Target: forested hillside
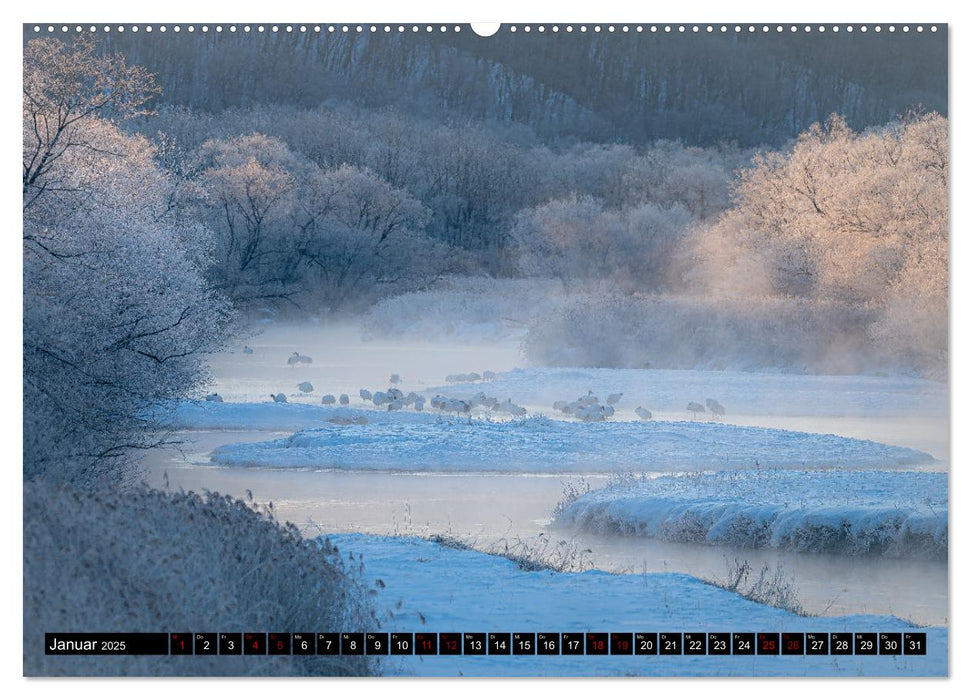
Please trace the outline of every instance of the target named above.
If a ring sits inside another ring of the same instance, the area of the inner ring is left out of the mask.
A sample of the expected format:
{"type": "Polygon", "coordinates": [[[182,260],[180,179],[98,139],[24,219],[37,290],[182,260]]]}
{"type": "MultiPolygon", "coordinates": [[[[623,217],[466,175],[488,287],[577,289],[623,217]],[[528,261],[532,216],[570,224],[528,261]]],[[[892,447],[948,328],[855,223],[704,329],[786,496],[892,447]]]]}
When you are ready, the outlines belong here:
{"type": "Polygon", "coordinates": [[[325,24],[321,33],[279,32],[110,33],[104,36],[103,50],[120,52],[157,75],[166,102],[209,111],[266,103],[312,107],[343,100],[363,107],[391,107],[415,116],[451,120],[470,118],[527,126],[546,140],[565,138],[641,144],[658,139],[681,139],[688,144],[705,146],[731,140],[742,146],[778,145],[836,111],[855,129],[882,124],[918,106],[947,115],[946,27],[934,33],[788,32],[669,33],[588,31],[531,33],[501,31],[491,38],[478,37],[466,26],[462,32],[340,32],[329,33],[325,24]]]}

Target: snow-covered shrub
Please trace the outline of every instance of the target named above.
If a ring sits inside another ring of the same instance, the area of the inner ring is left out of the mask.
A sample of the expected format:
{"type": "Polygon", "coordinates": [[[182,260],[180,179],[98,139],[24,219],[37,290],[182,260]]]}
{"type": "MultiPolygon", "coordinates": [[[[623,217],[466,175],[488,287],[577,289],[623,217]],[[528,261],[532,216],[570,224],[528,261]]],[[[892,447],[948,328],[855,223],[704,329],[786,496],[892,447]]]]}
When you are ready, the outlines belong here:
{"type": "Polygon", "coordinates": [[[241,501],[211,493],[204,496],[139,489],[121,493],[113,490],[83,491],[27,482],[24,489],[24,672],[28,675],[363,675],[377,672],[370,657],[324,656],[251,657],[203,656],[168,657],[46,656],[43,652],[44,632],[73,631],[209,632],[220,631],[359,631],[376,627],[367,590],[358,571],[350,567],[330,543],[303,539],[294,526],[277,522],[269,512],[258,513],[241,501]]]}
{"type": "Polygon", "coordinates": [[[915,518],[911,512],[888,508],[869,513],[854,520],[846,517],[837,517],[824,513],[807,515],[796,525],[776,526],[775,539],[772,546],[804,552],[826,552],[859,556],[874,555],[905,556],[931,556],[942,559],[947,557],[947,543],[946,528],[926,518],[915,518]]]}
{"type": "Polygon", "coordinates": [[[210,274],[217,286],[239,303],[276,303],[283,299],[314,308],[358,306],[389,290],[413,287],[416,281],[441,269],[444,248],[423,235],[431,212],[406,191],[386,181],[370,170],[344,164],[325,170],[278,139],[257,132],[237,137],[207,140],[188,160],[190,174],[185,185],[187,210],[211,230],[215,248],[210,274]]]}
{"type": "Polygon", "coordinates": [[[709,513],[688,509],[684,509],[674,518],[666,520],[663,524],[659,533],[661,539],[679,542],[696,543],[705,543],[707,534],[713,525],[713,520],[709,513]]]}
{"type": "MultiPolygon", "coordinates": [[[[807,518],[805,521],[777,535],[775,539],[776,546],[799,552],[818,552],[854,554],[869,554],[867,546],[855,544],[852,531],[852,524],[845,518],[826,519],[822,518],[807,518]]],[[[873,551],[875,555],[880,551],[873,551]]]]}
{"type": "Polygon", "coordinates": [[[563,493],[560,499],[555,506],[551,516],[555,521],[565,509],[583,495],[591,491],[592,487],[585,477],[581,477],[568,481],[564,486],[563,493]]]}
{"type": "Polygon", "coordinates": [[[787,573],[781,563],[777,564],[774,570],[765,563],[756,578],[750,582],[752,571],[751,566],[747,560],[735,559],[729,568],[726,578],[707,581],[712,584],[738,594],[746,599],[788,611],[797,615],[807,615],[798,598],[798,594],[793,577],[787,573]]]}

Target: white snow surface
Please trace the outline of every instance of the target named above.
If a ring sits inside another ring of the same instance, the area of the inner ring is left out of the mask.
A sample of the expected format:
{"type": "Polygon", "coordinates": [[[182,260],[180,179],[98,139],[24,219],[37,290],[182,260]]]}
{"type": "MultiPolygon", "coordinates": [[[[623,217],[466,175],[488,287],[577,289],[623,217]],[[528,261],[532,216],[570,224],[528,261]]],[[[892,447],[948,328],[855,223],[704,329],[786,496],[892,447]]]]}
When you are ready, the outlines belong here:
{"type": "Polygon", "coordinates": [[[748,470],[744,471],[662,476],[629,480],[583,494],[559,510],[556,522],[559,527],[576,527],[593,533],[647,536],[672,541],[756,548],[770,547],[803,552],[856,555],[914,556],[941,559],[947,558],[948,524],[947,477],[944,473],[897,471],[814,471],[748,470]]]}
{"type": "Polygon", "coordinates": [[[611,422],[588,424],[539,417],[502,421],[398,411],[365,411],[341,407],[185,402],[172,407],[165,418],[173,427],[290,429],[303,425],[320,426],[301,430],[289,437],[264,442],[227,444],[213,451],[212,462],[227,466],[453,471],[526,471],[548,473],[734,469],[751,467],[774,468],[814,468],[889,469],[934,464],[932,456],[918,450],[826,434],[817,434],[698,421],[611,422]],[[345,424],[355,419],[367,419],[366,425],[345,424]]]}
{"type": "MultiPolygon", "coordinates": [[[[375,583],[373,592],[383,631],[418,632],[870,632],[915,631],[909,624],[893,616],[804,617],[754,602],[684,574],[609,574],[598,571],[567,573],[522,570],[506,559],[470,550],[457,550],[416,538],[398,538],[348,534],[329,536],[347,557],[353,553],[355,564],[362,563],[366,578],[375,583]]],[[[927,634],[927,656],[442,656],[382,657],[382,673],[390,675],[453,676],[609,676],[632,675],[667,676],[943,676],[947,674],[947,628],[934,627],[917,630],[927,634]]]]}

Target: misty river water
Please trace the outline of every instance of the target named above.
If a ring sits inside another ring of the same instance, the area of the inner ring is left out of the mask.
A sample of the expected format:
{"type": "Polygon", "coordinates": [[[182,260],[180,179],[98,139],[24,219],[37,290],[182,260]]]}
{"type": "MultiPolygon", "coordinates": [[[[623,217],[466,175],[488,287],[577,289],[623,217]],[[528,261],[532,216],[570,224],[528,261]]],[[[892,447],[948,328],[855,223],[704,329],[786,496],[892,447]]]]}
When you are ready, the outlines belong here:
{"type": "MultiPolygon", "coordinates": [[[[208,460],[212,449],[230,442],[270,440],[290,434],[271,431],[225,431],[199,430],[176,433],[182,445],[152,451],[142,459],[149,484],[198,491],[205,489],[244,497],[250,491],[257,502],[271,503],[278,519],[295,523],[308,536],[330,533],[361,532],[379,535],[417,535],[450,534],[485,550],[528,543],[535,550],[558,548],[575,556],[584,566],[617,573],[682,572],[710,580],[725,580],[734,561],[747,561],[756,573],[766,564],[774,571],[779,564],[796,587],[799,602],[808,613],[821,615],[892,614],[919,624],[945,624],[949,618],[947,563],[938,561],[823,555],[672,543],[647,538],[550,531],[550,515],[568,483],[582,479],[593,488],[608,483],[605,474],[570,475],[535,473],[436,473],[217,467],[208,460]]],[[[503,371],[525,364],[516,341],[486,345],[458,345],[361,342],[359,333],[351,333],[316,356],[310,375],[315,386],[356,395],[358,386],[379,387],[393,370],[431,386],[447,373],[487,369],[503,371]]],[[[787,418],[783,416],[745,416],[739,423],[845,434],[923,449],[940,458],[947,458],[947,418],[865,417],[787,418]]],[[[215,387],[227,401],[259,401],[295,377],[283,361],[293,349],[309,347],[305,334],[297,334],[303,345],[296,345],[293,334],[271,332],[250,341],[257,353],[272,358],[263,363],[237,352],[214,358],[215,387]]]]}

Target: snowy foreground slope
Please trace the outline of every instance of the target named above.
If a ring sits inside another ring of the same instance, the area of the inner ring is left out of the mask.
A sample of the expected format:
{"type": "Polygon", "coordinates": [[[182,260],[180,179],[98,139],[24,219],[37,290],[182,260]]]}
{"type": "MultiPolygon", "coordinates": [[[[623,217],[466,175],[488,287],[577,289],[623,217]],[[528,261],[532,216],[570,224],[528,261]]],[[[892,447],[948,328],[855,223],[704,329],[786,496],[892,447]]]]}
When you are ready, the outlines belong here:
{"type": "Polygon", "coordinates": [[[297,468],[385,469],[435,471],[519,471],[552,472],[730,469],[753,467],[796,468],[893,468],[932,464],[935,460],[922,451],[837,436],[693,421],[614,422],[585,424],[538,417],[501,422],[427,414],[262,404],[209,404],[179,405],[173,424],[184,427],[287,427],[315,420],[320,427],[302,430],[289,437],[265,442],[227,444],[213,451],[212,461],[219,465],[297,468]]]}
{"type": "MultiPolygon", "coordinates": [[[[456,550],[418,539],[338,534],[329,538],[347,555],[354,553],[369,580],[377,580],[375,602],[385,631],[422,632],[818,632],[861,631],[884,632],[913,630],[908,624],[892,616],[803,617],[753,602],[683,574],[614,575],[595,571],[581,573],[525,572],[508,560],[469,550],[456,550]]],[[[858,676],[938,676],[947,674],[947,629],[938,627],[921,629],[927,633],[928,656],[518,656],[389,657],[382,662],[382,673],[390,675],[483,675],[518,676],[541,675],[858,676]]]]}
{"type": "Polygon", "coordinates": [[[602,534],[641,535],[672,541],[755,548],[769,547],[804,552],[856,555],[914,556],[941,559],[947,558],[948,528],[947,474],[926,472],[749,470],[745,471],[669,476],[626,481],[581,495],[557,514],[557,525],[602,534]]]}

